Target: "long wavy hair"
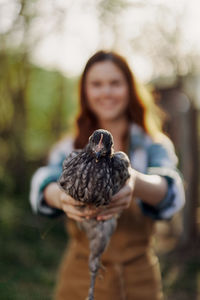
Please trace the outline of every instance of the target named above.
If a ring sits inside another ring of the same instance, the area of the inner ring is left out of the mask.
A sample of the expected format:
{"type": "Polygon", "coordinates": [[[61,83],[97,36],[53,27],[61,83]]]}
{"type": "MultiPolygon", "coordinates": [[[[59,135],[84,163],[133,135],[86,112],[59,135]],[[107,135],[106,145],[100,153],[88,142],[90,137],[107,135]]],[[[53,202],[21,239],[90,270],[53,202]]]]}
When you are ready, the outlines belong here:
{"type": "Polygon", "coordinates": [[[125,59],[118,54],[114,52],[98,51],[89,59],[87,63],[80,79],[79,94],[79,111],[78,115],[76,119],[76,131],[74,143],[74,148],[83,148],[87,144],[89,136],[91,135],[93,131],[99,128],[98,120],[96,116],[90,109],[87,98],[86,89],[86,80],[87,74],[89,70],[94,64],[102,62],[109,61],[113,63],[120,69],[124,76],[127,82],[128,86],[129,100],[128,105],[126,111],[127,119],[129,123],[135,123],[142,127],[144,131],[153,137],[158,133],[162,133],[162,117],[163,115],[161,110],[154,102],[153,96],[143,87],[138,85],[125,59]]]}

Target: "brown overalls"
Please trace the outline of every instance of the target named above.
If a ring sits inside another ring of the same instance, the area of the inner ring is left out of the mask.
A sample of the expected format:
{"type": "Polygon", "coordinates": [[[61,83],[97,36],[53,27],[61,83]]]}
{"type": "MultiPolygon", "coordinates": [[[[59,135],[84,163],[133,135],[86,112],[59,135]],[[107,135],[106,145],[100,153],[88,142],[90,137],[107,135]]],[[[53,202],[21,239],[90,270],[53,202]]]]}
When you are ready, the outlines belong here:
{"type": "MultiPolygon", "coordinates": [[[[106,270],[100,270],[100,276],[97,276],[95,288],[95,300],[161,300],[163,297],[161,286],[161,279],[158,260],[154,254],[152,248],[152,238],[154,231],[154,221],[149,218],[144,216],[137,204],[133,201],[131,206],[126,210],[122,214],[118,220],[118,225],[116,230],[112,237],[109,245],[102,257],[102,263],[106,270]]],[[[67,225],[68,231],[71,237],[71,240],[61,263],[58,279],[55,300],[85,300],[88,294],[90,282],[88,263],[89,252],[88,241],[84,232],[79,229],[74,221],[68,220],[67,225]]]]}

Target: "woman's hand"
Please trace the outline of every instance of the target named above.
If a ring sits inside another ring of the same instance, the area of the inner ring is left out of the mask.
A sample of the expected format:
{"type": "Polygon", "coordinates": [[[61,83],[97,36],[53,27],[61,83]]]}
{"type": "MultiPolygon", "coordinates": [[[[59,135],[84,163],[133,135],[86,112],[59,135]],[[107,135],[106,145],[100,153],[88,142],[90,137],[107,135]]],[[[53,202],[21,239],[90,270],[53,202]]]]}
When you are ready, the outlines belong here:
{"type": "Polygon", "coordinates": [[[130,178],[126,181],[125,185],[121,188],[119,192],[113,196],[109,205],[107,206],[98,214],[97,219],[98,220],[106,220],[113,217],[113,215],[120,214],[123,210],[128,208],[130,205],[133,197],[135,182],[135,171],[132,169],[130,169],[130,174],[131,174],[130,178]]]}
{"type": "Polygon", "coordinates": [[[81,202],[77,201],[63,191],[56,182],[53,182],[48,185],[44,190],[44,198],[47,204],[52,207],[63,210],[64,212],[68,217],[80,222],[84,220],[84,219],[88,219],[94,217],[96,217],[99,212],[99,209],[98,209],[92,205],[85,205],[81,202]]]}
{"type": "Polygon", "coordinates": [[[77,201],[70,196],[65,193],[66,192],[61,191],[60,194],[60,207],[65,213],[68,217],[79,222],[81,222],[85,220],[86,219],[88,219],[96,217],[100,210],[93,206],[85,205],[84,203],[77,201]]]}
{"type": "Polygon", "coordinates": [[[93,205],[85,205],[82,203],[75,200],[71,197],[62,191],[60,193],[60,203],[61,209],[65,212],[68,217],[80,222],[86,219],[87,220],[92,218],[96,218],[98,220],[106,220],[113,217],[113,215],[117,215],[121,213],[125,209],[126,209],[130,206],[133,196],[134,189],[135,185],[135,171],[130,168],[130,178],[126,182],[124,186],[118,193],[113,196],[109,205],[102,207],[97,208],[93,205]]]}

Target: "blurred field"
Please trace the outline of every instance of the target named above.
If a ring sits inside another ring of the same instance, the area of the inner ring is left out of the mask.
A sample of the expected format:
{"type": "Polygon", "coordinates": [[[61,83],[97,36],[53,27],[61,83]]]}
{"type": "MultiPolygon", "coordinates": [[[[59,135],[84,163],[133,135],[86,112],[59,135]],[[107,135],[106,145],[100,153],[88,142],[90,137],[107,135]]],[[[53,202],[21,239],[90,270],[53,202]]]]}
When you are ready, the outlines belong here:
{"type": "Polygon", "coordinates": [[[8,209],[6,206],[2,209],[0,214],[1,218],[0,235],[1,235],[0,246],[0,299],[5,300],[27,300],[52,299],[53,288],[55,284],[56,272],[63,250],[66,244],[67,238],[63,225],[62,219],[50,220],[38,217],[32,215],[28,202],[22,207],[21,203],[22,199],[20,197],[15,199],[15,206],[12,199],[7,199],[7,205],[9,207],[9,215],[3,211],[8,209]]]}

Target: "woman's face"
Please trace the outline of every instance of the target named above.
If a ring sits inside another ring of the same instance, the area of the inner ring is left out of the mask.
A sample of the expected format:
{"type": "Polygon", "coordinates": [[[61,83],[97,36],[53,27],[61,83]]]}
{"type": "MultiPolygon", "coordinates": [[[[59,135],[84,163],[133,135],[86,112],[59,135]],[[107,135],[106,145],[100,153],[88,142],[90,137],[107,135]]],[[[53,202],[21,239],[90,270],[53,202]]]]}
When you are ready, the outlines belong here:
{"type": "Polygon", "coordinates": [[[86,93],[89,107],[91,110],[97,117],[100,120],[112,121],[122,117],[126,110],[129,100],[128,85],[125,77],[121,70],[111,61],[105,61],[96,63],[90,68],[86,76],[86,93]]]}

